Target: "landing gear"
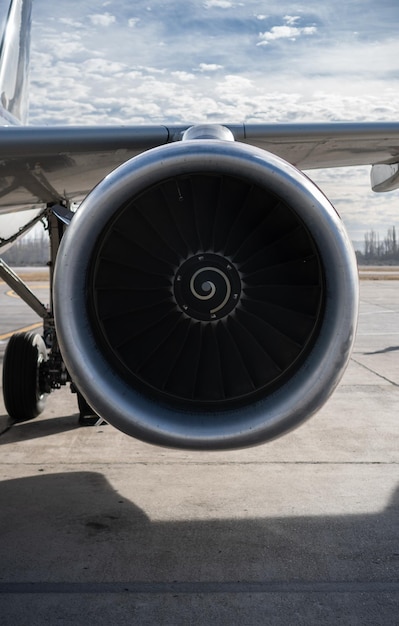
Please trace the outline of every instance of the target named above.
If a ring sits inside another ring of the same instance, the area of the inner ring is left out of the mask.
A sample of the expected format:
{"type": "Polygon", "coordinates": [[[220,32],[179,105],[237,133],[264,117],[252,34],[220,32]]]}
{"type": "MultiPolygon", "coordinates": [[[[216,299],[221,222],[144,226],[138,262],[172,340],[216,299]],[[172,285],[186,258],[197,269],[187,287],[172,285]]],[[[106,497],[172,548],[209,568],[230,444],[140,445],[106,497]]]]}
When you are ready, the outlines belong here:
{"type": "Polygon", "coordinates": [[[87,402],[83,395],[77,390],[77,397],[79,412],[79,426],[96,426],[105,423],[95,412],[87,402]]]}
{"type": "MultiPolygon", "coordinates": [[[[25,282],[0,257],[0,277],[43,321],[43,339],[40,334],[29,332],[20,332],[12,335],[5,350],[3,362],[3,393],[5,408],[14,423],[35,419],[44,409],[47,397],[50,392],[70,383],[73,391],[77,391],[67,371],[58,345],[53,315],[53,288],[54,268],[59,246],[64,233],[65,223],[69,223],[73,214],[64,205],[48,205],[46,211],[41,214],[41,219],[46,218],[50,242],[50,303],[47,307],[41,302],[25,282]]],[[[88,404],[82,395],[78,391],[79,424],[83,426],[98,425],[104,422],[88,404]]]]}
{"type": "Polygon", "coordinates": [[[44,371],[44,364],[48,358],[46,346],[40,335],[30,332],[23,332],[12,335],[9,341],[4,355],[3,370],[3,389],[5,408],[14,422],[20,422],[36,418],[44,409],[45,403],[48,392],[44,371]]]}

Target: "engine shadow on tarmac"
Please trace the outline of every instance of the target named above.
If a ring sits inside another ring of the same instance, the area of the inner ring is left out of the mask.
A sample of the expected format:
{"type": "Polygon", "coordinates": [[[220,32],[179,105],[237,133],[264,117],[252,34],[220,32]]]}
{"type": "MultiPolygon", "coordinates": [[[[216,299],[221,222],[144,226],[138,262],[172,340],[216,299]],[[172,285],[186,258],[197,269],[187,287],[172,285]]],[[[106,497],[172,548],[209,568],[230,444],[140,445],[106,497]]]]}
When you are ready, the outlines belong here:
{"type": "Polygon", "coordinates": [[[7,422],[8,427],[0,437],[0,446],[12,442],[32,440],[74,430],[80,427],[78,420],[79,416],[78,413],[64,416],[30,421],[14,424],[7,414],[0,416],[0,420],[7,422]]]}
{"type": "MultiPolygon", "coordinates": [[[[312,596],[317,605],[326,594],[334,600],[334,623],[395,624],[399,607],[399,489],[387,507],[376,514],[337,516],[320,516],[186,520],[152,520],[138,507],[115,490],[100,472],[81,471],[44,474],[0,482],[0,563],[0,595],[17,594],[144,594],[148,604],[161,595],[188,595],[252,594],[259,599],[262,594],[301,598],[312,596]],[[355,623],[347,619],[352,614],[357,617],[355,623]]],[[[247,614],[248,624],[258,623],[247,614]]],[[[306,620],[310,605],[301,614],[306,620]]],[[[254,611],[259,604],[253,600],[254,611]]]]}

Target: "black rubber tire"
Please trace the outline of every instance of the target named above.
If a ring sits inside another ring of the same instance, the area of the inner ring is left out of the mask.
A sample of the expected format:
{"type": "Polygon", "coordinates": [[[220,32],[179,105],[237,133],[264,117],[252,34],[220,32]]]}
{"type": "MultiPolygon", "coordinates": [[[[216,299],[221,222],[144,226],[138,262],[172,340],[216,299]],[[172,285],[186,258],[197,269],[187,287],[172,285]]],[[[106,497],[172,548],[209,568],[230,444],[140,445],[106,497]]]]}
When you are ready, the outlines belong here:
{"type": "Polygon", "coordinates": [[[31,332],[22,332],[12,335],[5,351],[3,365],[3,392],[4,402],[7,412],[14,422],[20,422],[30,420],[36,417],[43,411],[48,393],[44,391],[40,373],[40,367],[48,358],[46,347],[41,335],[31,332]]]}

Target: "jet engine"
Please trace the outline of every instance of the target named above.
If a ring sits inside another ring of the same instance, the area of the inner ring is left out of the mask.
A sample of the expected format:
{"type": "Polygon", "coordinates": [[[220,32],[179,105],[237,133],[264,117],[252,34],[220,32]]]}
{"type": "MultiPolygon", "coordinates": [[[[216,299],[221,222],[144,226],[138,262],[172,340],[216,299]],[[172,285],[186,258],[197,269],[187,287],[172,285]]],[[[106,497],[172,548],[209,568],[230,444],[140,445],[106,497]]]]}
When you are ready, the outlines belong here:
{"type": "Polygon", "coordinates": [[[338,384],[350,356],[356,327],[358,294],[357,266],[352,247],[338,214],[320,190],[299,170],[271,153],[227,139],[191,138],[189,133],[184,140],[154,148],[128,161],[105,178],[85,199],[64,235],[57,259],[54,283],[54,306],[58,341],[69,375],[96,413],[127,434],[154,444],[192,449],[229,449],[259,444],[292,429],[320,408],[338,384]]]}

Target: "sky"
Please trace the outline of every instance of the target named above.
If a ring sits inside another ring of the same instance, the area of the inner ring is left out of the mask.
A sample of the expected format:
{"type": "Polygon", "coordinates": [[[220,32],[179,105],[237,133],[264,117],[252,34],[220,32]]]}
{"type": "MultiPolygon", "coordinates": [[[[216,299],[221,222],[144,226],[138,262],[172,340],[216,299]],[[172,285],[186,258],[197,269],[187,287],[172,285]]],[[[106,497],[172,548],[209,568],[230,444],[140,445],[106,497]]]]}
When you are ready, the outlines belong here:
{"type": "MultiPolygon", "coordinates": [[[[46,0],[34,0],[32,34],[30,112],[30,124],[142,124],[215,122],[219,123],[268,122],[399,121],[399,39],[397,35],[399,4],[397,0],[262,0],[109,0],[61,0],[51,3],[46,0]]],[[[368,167],[310,171],[310,175],[325,192],[341,214],[353,240],[362,240],[365,232],[373,229],[383,236],[391,225],[399,226],[399,191],[377,195],[370,190],[368,167]]]]}

